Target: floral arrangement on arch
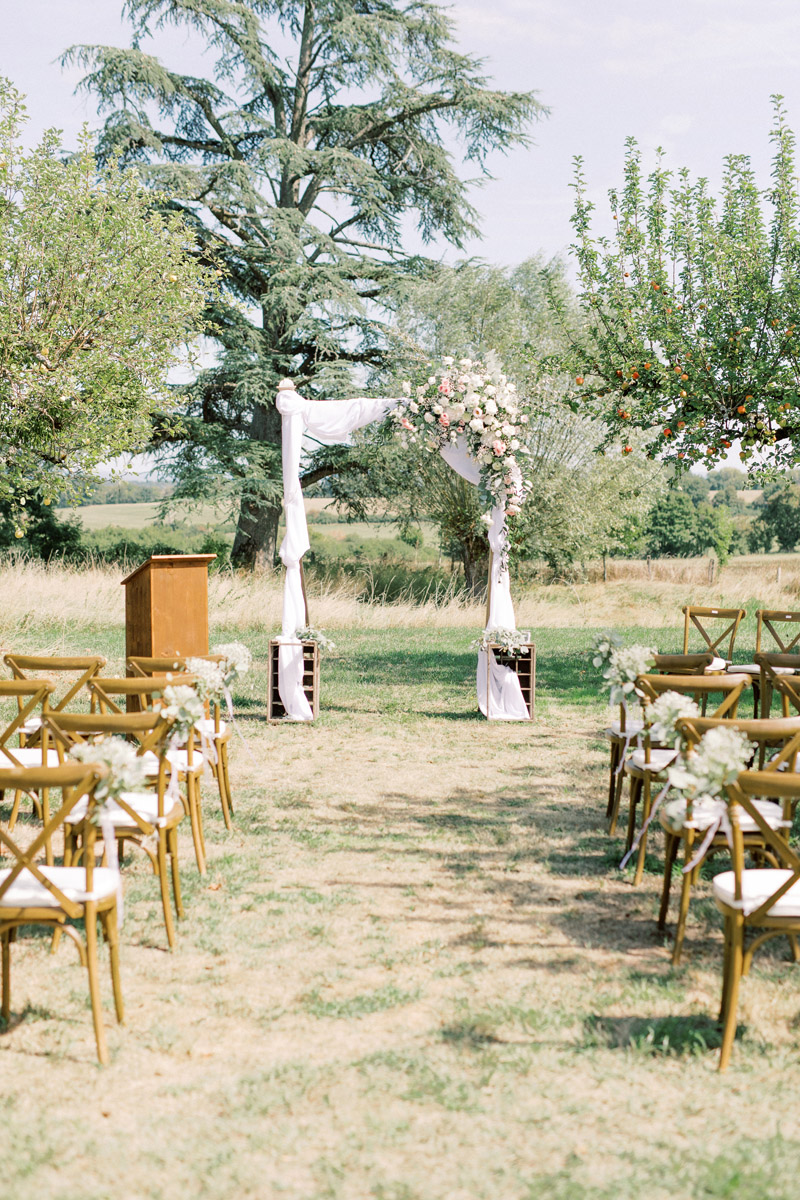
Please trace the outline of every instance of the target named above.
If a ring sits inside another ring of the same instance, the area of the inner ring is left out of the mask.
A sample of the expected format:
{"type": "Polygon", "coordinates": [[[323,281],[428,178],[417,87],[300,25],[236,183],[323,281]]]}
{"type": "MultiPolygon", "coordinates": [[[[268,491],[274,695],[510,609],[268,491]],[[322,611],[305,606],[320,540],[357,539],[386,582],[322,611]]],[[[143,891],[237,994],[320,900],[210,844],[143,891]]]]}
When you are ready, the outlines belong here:
{"type": "MultiPolygon", "coordinates": [[[[479,466],[481,486],[493,506],[502,503],[506,517],[517,515],[532,485],[531,480],[524,478],[520,459],[530,453],[524,443],[530,418],[526,403],[517,395],[515,386],[504,373],[495,353],[489,351],[484,362],[463,358],[456,364],[452,357],[443,357],[441,367],[416,386],[407,381],[401,384],[405,397],[392,412],[391,419],[398,426],[404,443],[420,443],[431,453],[463,438],[470,454],[479,466]]],[[[487,511],[483,519],[489,525],[492,519],[487,511]]]]}

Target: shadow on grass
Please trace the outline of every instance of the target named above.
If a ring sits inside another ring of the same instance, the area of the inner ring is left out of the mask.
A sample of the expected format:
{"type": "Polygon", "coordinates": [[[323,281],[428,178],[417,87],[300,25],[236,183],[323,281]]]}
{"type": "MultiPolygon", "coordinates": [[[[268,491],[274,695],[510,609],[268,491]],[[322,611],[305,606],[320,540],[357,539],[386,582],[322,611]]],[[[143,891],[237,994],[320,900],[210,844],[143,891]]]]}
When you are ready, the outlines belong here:
{"type": "MultiPolygon", "coordinates": [[[[647,1056],[674,1057],[687,1057],[719,1049],[721,1045],[722,1031],[718,1023],[710,1017],[702,1015],[654,1017],[614,1017],[591,1015],[585,1021],[585,1046],[615,1049],[630,1049],[647,1056]]],[[[740,1038],[746,1027],[739,1025],[736,1036],[740,1038]]]]}

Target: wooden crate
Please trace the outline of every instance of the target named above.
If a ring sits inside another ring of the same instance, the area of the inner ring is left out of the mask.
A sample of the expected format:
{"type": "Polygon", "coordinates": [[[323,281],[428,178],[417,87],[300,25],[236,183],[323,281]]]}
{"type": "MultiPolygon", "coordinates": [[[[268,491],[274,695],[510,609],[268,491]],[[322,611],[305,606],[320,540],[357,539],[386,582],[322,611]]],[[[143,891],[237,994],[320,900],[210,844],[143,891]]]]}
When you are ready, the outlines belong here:
{"type": "MultiPolygon", "coordinates": [[[[320,678],[320,654],[318,644],[314,641],[302,641],[304,662],[303,683],[304,693],[312,709],[313,719],[317,718],[319,710],[320,678]]],[[[283,720],[286,715],[285,709],[279,693],[278,682],[280,641],[271,640],[269,644],[267,702],[267,721],[283,720]]]]}
{"type": "MultiPolygon", "coordinates": [[[[488,649],[488,653],[493,653],[497,663],[508,667],[517,674],[523,698],[531,721],[535,716],[536,656],[536,649],[534,644],[530,643],[527,654],[521,655],[506,654],[499,644],[491,644],[488,649]]],[[[487,719],[494,719],[491,712],[490,689],[487,685],[487,719]]]]}

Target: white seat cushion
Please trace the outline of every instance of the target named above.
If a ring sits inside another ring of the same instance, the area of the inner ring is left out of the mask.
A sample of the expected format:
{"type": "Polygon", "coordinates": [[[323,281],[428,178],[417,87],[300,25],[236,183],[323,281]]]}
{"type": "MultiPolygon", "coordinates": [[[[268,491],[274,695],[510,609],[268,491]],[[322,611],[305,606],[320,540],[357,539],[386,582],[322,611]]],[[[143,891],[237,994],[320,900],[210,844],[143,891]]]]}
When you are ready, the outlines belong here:
{"type": "Polygon", "coordinates": [[[199,732],[203,732],[209,737],[226,735],[227,727],[225,720],[220,719],[218,732],[215,729],[214,719],[210,718],[203,718],[195,723],[195,729],[199,732]]]}
{"type": "MultiPolygon", "coordinates": [[[[170,764],[174,765],[177,770],[184,773],[188,770],[188,755],[186,750],[168,751],[167,759],[170,764]]],[[[153,751],[148,751],[142,756],[144,761],[146,773],[151,777],[158,776],[159,762],[158,757],[153,751]]],[[[195,748],[193,755],[192,772],[203,772],[203,762],[199,748],[195,748]]]]}
{"type": "MultiPolygon", "coordinates": [[[[13,769],[17,764],[24,767],[41,767],[43,764],[41,747],[27,747],[23,748],[9,747],[10,752],[17,761],[16,765],[5,751],[0,750],[0,769],[13,769]]],[[[59,759],[57,750],[48,750],[46,766],[55,767],[59,765],[59,759]]]]}
{"type": "Polygon", "coordinates": [[[719,657],[714,657],[711,662],[704,670],[704,673],[716,673],[725,671],[728,667],[728,661],[719,657]]]}
{"type": "Polygon", "coordinates": [[[639,769],[646,769],[652,773],[657,773],[663,770],[675,760],[678,754],[678,750],[667,748],[650,748],[650,764],[645,763],[645,752],[643,748],[634,750],[628,760],[628,764],[639,769]]]}
{"type": "MultiPolygon", "coordinates": [[[[692,805],[692,828],[696,830],[706,830],[716,818],[720,810],[716,803],[700,800],[692,805]]],[[[782,826],[782,810],[780,804],[767,800],[754,800],[753,804],[771,829],[776,830],[782,826]]],[[[685,826],[683,809],[680,817],[672,814],[669,805],[660,814],[660,824],[671,833],[680,833],[685,826]]],[[[739,813],[739,823],[741,831],[745,834],[759,832],[759,827],[750,815],[740,808],[739,813]]]]}
{"type": "MultiPolygon", "coordinates": [[[[742,874],[742,910],[746,915],[755,911],[765,901],[791,876],[792,872],[786,869],[776,869],[761,868],[744,870],[742,874]]],[[[796,882],[769,910],[768,915],[778,917],[800,917],[800,883],[796,882]]],[[[713,877],[713,895],[718,904],[732,907],[736,904],[734,871],[727,871],[713,877]]]]}
{"type": "MultiPolygon", "coordinates": [[[[28,870],[23,870],[6,893],[0,897],[0,909],[15,908],[44,907],[56,909],[61,907],[55,896],[28,870]]],[[[67,898],[78,903],[84,902],[89,898],[85,890],[85,872],[83,867],[42,866],[40,871],[62,891],[67,898]]],[[[117,889],[118,873],[109,868],[95,868],[93,875],[93,890],[91,898],[100,901],[115,893],[117,889]]],[[[5,869],[0,872],[0,885],[9,875],[11,870],[5,869]]]]}
{"type": "Polygon", "coordinates": [[[42,718],[39,716],[31,716],[20,727],[21,731],[27,735],[37,732],[41,728],[42,722],[42,718]]]}
{"type": "MultiPolygon", "coordinates": [[[[159,824],[158,809],[158,797],[155,791],[149,792],[122,792],[122,799],[146,822],[155,825],[159,824]]],[[[138,828],[132,817],[113,800],[107,807],[108,814],[115,828],[138,828]]],[[[67,824],[78,824],[85,817],[89,801],[84,797],[76,805],[67,819],[67,824]]],[[[165,797],[165,813],[167,817],[175,806],[183,813],[182,804],[174,805],[165,797]]],[[[166,824],[166,817],[161,820],[166,824]]]]}
{"type": "MultiPolygon", "coordinates": [[[[760,668],[758,664],[752,663],[746,664],[737,664],[727,667],[728,673],[744,673],[754,675],[760,675],[760,668]]],[[[772,669],[776,675],[791,675],[795,674],[797,669],[792,667],[773,667],[772,669]]]]}
{"type": "Polygon", "coordinates": [[[605,730],[605,736],[611,738],[622,738],[628,736],[633,736],[643,731],[644,725],[642,721],[634,720],[628,720],[626,723],[626,728],[624,733],[622,733],[619,721],[612,722],[605,730]]]}

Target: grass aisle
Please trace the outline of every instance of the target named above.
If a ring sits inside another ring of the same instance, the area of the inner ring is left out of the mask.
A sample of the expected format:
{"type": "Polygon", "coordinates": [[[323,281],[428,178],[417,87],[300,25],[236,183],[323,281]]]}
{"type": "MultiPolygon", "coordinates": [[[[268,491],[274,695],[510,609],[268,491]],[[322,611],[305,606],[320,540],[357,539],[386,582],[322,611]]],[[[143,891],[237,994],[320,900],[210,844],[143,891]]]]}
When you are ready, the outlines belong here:
{"type": "MultiPolygon", "coordinates": [[[[314,727],[264,726],[265,671],[255,672],[237,701],[243,737],[232,742],[236,830],[226,835],[209,785],[204,788],[210,873],[202,882],[194,869],[188,828],[181,827],[186,915],[175,954],[166,953],[155,881],[139,858],[127,868],[122,960],[127,1025],[108,1025],[112,1065],[96,1068],[84,975],[66,938],[52,959],[45,938],[22,939],[12,952],[12,1025],[0,1038],[6,1149],[0,1195],[64,1200],[285,1197],[295,1200],[598,1200],[679,1197],[794,1198],[800,1161],[799,976],[776,941],[743,987],[741,1037],[728,1076],[716,1075],[720,955],[719,923],[705,887],[690,919],[685,966],[676,972],[655,926],[661,847],[655,846],[643,886],[635,892],[614,867],[622,850],[604,833],[606,747],[599,733],[606,714],[585,661],[591,630],[538,630],[540,716],[535,726],[488,724],[476,716],[469,630],[332,631],[340,650],[323,664],[323,713],[314,727]]],[[[75,633],[73,650],[92,644],[118,658],[122,634],[110,628],[75,633]]],[[[266,634],[243,637],[264,656],[266,634]]]]}

